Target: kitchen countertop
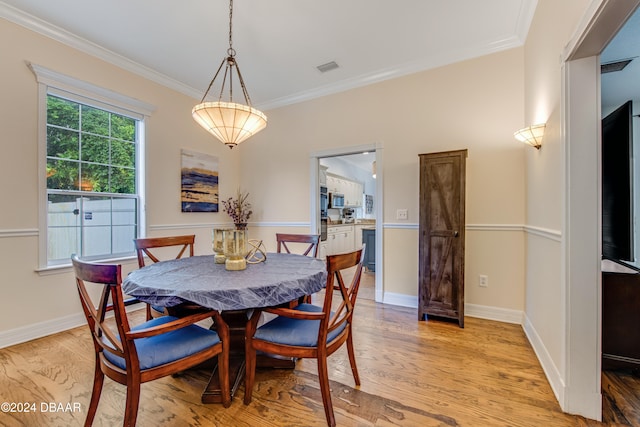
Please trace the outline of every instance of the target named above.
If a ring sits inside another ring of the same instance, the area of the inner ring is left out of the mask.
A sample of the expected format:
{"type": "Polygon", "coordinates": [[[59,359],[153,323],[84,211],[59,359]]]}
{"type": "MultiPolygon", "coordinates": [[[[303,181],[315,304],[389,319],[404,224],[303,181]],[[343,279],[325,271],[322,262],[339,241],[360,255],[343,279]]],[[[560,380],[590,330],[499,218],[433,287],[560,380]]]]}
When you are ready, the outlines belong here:
{"type": "Polygon", "coordinates": [[[353,222],[348,223],[344,223],[340,220],[333,220],[329,219],[327,222],[328,227],[329,226],[338,226],[359,225],[369,225],[375,227],[375,223],[376,224],[375,220],[367,219],[357,219],[353,222]]]}

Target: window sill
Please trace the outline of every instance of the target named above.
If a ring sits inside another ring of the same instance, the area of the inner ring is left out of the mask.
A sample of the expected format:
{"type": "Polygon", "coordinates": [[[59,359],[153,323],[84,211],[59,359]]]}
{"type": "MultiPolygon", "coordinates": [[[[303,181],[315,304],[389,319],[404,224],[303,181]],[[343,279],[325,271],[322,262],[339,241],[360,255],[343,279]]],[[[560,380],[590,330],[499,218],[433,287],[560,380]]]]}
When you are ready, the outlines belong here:
{"type": "MultiPolygon", "coordinates": [[[[64,274],[72,272],[72,263],[64,264],[42,267],[34,270],[41,276],[45,276],[59,274],[64,274]]],[[[130,256],[98,260],[94,260],[94,262],[101,263],[120,263],[127,264],[133,261],[137,261],[137,257],[134,255],[130,256]]]]}

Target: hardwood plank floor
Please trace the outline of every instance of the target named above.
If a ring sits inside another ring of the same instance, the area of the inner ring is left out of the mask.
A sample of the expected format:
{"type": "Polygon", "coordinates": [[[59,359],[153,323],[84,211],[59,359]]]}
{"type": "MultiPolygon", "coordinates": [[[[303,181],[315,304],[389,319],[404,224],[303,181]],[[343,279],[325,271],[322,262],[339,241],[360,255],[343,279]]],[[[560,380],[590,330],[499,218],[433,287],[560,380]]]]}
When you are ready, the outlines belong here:
{"type": "MultiPolygon", "coordinates": [[[[380,304],[364,299],[357,304],[354,339],[362,386],[355,389],[345,347],[329,358],[333,402],[338,426],[593,426],[609,425],[562,413],[539,364],[520,326],[468,317],[462,330],[457,324],[439,321],[417,322],[417,310],[380,304]]],[[[195,370],[142,385],[138,426],[326,426],[317,380],[315,360],[300,360],[295,370],[258,370],[252,405],[246,406],[242,404],[243,386],[238,392],[230,408],[200,403],[200,394],[209,378],[209,370],[195,370]]],[[[35,411],[30,413],[0,412],[0,426],[74,426],[83,424],[90,395],[93,365],[93,348],[87,328],[83,327],[0,350],[0,402],[36,403],[35,411]],[[48,404],[53,402],[55,411],[48,404]]],[[[106,379],[96,419],[95,426],[121,426],[124,409],[125,387],[106,379]]],[[[132,322],[142,321],[144,313],[140,310],[132,314],[132,322]]]]}
{"type": "Polygon", "coordinates": [[[617,426],[623,426],[640,427],[640,371],[637,369],[619,369],[615,370],[603,371],[602,376],[603,406],[603,420],[617,426]]]}

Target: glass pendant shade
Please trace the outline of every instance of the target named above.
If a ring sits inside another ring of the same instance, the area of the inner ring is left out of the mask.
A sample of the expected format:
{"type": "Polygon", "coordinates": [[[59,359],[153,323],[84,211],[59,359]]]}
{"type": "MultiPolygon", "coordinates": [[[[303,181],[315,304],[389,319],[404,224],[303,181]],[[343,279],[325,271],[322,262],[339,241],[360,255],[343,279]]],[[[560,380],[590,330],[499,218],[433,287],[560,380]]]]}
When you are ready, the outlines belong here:
{"type": "Polygon", "coordinates": [[[192,115],[195,121],[202,127],[230,148],[234,147],[266,127],[267,123],[267,118],[265,114],[251,106],[251,102],[238,64],[236,60],[232,42],[232,30],[233,0],[229,0],[229,47],[227,51],[227,55],[222,61],[201,101],[192,110],[192,115]],[[223,69],[222,80],[218,101],[205,101],[208,94],[223,69]],[[241,90],[246,104],[233,102],[233,85],[234,75],[239,81],[241,90]],[[222,100],[228,83],[228,101],[222,100]]]}
{"type": "Polygon", "coordinates": [[[195,106],[192,111],[192,115],[195,121],[206,130],[226,145],[232,148],[239,144],[266,127],[267,123],[267,118],[262,112],[248,105],[229,102],[218,101],[216,102],[203,102],[195,106]]]}

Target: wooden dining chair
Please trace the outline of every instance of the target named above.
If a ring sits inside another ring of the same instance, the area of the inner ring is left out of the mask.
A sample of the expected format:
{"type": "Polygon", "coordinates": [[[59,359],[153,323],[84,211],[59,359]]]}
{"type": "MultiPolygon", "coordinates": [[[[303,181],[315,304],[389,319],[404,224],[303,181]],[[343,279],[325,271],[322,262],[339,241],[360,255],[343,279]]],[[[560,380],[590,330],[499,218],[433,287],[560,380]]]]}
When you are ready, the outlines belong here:
{"type": "Polygon", "coordinates": [[[135,426],[139,403],[141,383],[150,381],[180,372],[208,360],[217,355],[223,405],[228,408],[230,401],[228,364],[229,350],[229,329],[217,311],[202,312],[181,318],[166,315],[130,328],[122,292],[121,265],[86,263],[73,254],[72,259],[80,301],[91,332],[95,351],[95,372],[91,398],[84,426],[92,425],[101,395],[105,375],[115,381],[127,386],[124,420],[123,426],[135,426]],[[194,324],[211,316],[216,320],[217,332],[194,324]],[[112,310],[116,320],[107,318],[107,314],[112,310]],[[91,296],[96,294],[97,306],[91,296]]]}
{"type": "Polygon", "coordinates": [[[361,385],[356,363],[352,337],[352,327],[353,315],[362,273],[364,258],[364,247],[353,252],[328,256],[326,261],[328,274],[323,305],[301,304],[294,308],[278,308],[256,309],[247,323],[245,342],[246,372],[244,404],[251,404],[255,375],[257,351],[285,357],[298,358],[317,358],[318,374],[326,419],[329,426],[336,426],[331,399],[327,363],[327,358],[346,342],[350,364],[356,385],[361,385]],[[257,327],[262,311],[279,315],[274,320],[257,327]],[[343,271],[357,267],[349,285],[343,278],[343,271]]]}
{"type": "MultiPolygon", "coordinates": [[[[147,258],[154,262],[158,262],[162,259],[168,259],[172,256],[178,259],[184,256],[194,256],[194,249],[195,235],[183,235],[179,236],[144,238],[134,239],[134,243],[136,250],[139,268],[145,267],[145,259],[147,258]]],[[[147,320],[169,314],[164,307],[147,304],[146,311],[146,316],[147,320]]]]}
{"type": "MultiPolygon", "coordinates": [[[[310,255],[317,259],[320,239],[320,235],[316,234],[296,234],[276,233],[277,247],[277,253],[292,253],[287,243],[291,244],[291,248],[298,249],[297,253],[307,256],[310,255]]],[[[299,303],[311,303],[311,295],[305,295],[298,300],[290,302],[290,308],[292,308],[299,303]]]]}
{"type": "Polygon", "coordinates": [[[310,255],[313,257],[317,257],[320,238],[320,235],[314,234],[294,234],[276,233],[277,247],[277,252],[280,253],[284,252],[288,253],[292,253],[287,243],[292,244],[291,247],[294,248],[296,244],[308,244],[307,246],[303,246],[304,252],[300,251],[302,255],[310,255]]]}

